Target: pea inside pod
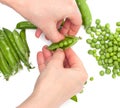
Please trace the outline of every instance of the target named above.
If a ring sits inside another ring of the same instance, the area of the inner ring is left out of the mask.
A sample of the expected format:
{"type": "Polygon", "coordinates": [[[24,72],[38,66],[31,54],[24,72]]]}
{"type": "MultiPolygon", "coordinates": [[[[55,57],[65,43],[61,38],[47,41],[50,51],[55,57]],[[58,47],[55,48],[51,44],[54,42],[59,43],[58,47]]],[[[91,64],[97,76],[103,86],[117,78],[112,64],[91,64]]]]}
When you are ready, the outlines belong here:
{"type": "Polygon", "coordinates": [[[65,49],[72,46],[76,43],[77,43],[78,40],[82,38],[80,37],[70,36],[66,36],[65,39],[60,41],[61,42],[53,43],[49,46],[48,45],[48,49],[53,51],[59,48],[64,49],[65,49]]]}

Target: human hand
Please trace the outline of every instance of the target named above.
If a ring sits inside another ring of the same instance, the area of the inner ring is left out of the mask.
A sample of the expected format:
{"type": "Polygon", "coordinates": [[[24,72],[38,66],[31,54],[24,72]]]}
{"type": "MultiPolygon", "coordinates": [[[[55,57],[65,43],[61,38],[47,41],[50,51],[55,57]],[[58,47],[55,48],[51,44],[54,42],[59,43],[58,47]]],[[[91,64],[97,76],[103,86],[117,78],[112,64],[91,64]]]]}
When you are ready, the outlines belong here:
{"type": "Polygon", "coordinates": [[[21,0],[17,1],[13,0],[7,0],[12,3],[6,3],[9,5],[13,8],[25,18],[30,21],[34,24],[39,28],[36,33],[36,36],[39,37],[41,33],[44,33],[47,39],[51,40],[53,42],[57,42],[63,39],[65,34],[70,35],[75,35],[78,31],[80,27],[82,20],[81,22],[81,18],[80,13],[76,4],[75,0],[30,0],[32,1],[26,0],[21,0]],[[64,19],[65,19],[65,23],[59,33],[58,29],[61,24],[64,19]]]}
{"type": "MultiPolygon", "coordinates": [[[[64,51],[59,49],[60,50],[55,51],[55,53],[52,53],[45,47],[44,46],[42,52],[39,52],[37,55],[38,66],[40,71],[40,75],[37,81],[32,95],[31,98],[32,102],[28,101],[29,102],[27,105],[30,103],[32,104],[30,108],[39,108],[37,107],[46,108],[57,108],[67,100],[69,99],[74,95],[82,90],[83,86],[87,79],[87,74],[83,65],[78,57],[73,51],[71,48],[69,48],[64,51]]],[[[27,106],[26,105],[25,108],[27,108],[27,106]]],[[[20,108],[24,108],[24,107],[20,107],[20,108]]]]}

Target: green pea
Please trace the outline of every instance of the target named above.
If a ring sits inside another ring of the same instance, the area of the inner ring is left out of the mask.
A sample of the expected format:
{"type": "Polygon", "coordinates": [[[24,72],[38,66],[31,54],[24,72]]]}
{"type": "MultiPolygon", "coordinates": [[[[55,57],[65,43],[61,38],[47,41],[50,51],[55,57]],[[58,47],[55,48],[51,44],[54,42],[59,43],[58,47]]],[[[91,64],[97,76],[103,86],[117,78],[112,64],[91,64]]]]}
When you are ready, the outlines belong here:
{"type": "Polygon", "coordinates": [[[100,76],[104,76],[105,72],[102,70],[99,72],[100,76]]]}
{"type": "Polygon", "coordinates": [[[100,29],[101,27],[101,25],[96,25],[96,29],[100,29]]]}
{"type": "Polygon", "coordinates": [[[61,48],[64,46],[62,42],[60,42],[59,45],[60,49],[61,48]]]}
{"type": "Polygon", "coordinates": [[[95,43],[91,43],[90,46],[93,48],[95,48],[96,44],[95,43]]]}
{"type": "Polygon", "coordinates": [[[106,41],[102,40],[99,42],[103,45],[106,43],[104,42],[106,41]]]}
{"type": "Polygon", "coordinates": [[[92,42],[96,43],[98,41],[96,40],[98,39],[94,38],[93,37],[92,42]]]}
{"type": "Polygon", "coordinates": [[[96,59],[97,61],[101,59],[100,58],[99,56],[96,56],[96,59]]]}
{"type": "Polygon", "coordinates": [[[96,28],[93,26],[92,25],[91,30],[94,32],[96,32],[96,28]]]}
{"type": "Polygon", "coordinates": [[[110,69],[106,69],[105,72],[106,74],[110,74],[111,72],[111,70],[110,69]]]}
{"type": "Polygon", "coordinates": [[[100,36],[101,34],[101,32],[97,31],[96,30],[96,34],[95,32],[96,36],[100,36]]]}
{"type": "Polygon", "coordinates": [[[118,73],[118,69],[114,68],[113,68],[112,72],[114,73],[112,74],[117,74],[118,73]]]}
{"type": "Polygon", "coordinates": [[[88,50],[88,54],[93,55],[94,51],[93,53],[93,50],[88,50]]]}
{"type": "Polygon", "coordinates": [[[113,63],[113,59],[109,58],[108,61],[108,63],[113,63]]]}
{"type": "Polygon", "coordinates": [[[102,60],[98,60],[98,64],[100,65],[104,65],[103,64],[102,60]]]}
{"type": "Polygon", "coordinates": [[[98,25],[99,25],[101,21],[99,20],[101,19],[96,19],[95,23],[98,25]]]}
{"type": "Polygon", "coordinates": [[[94,79],[94,77],[90,77],[90,81],[93,81],[94,79]]]}
{"type": "Polygon", "coordinates": [[[120,52],[118,52],[117,55],[118,59],[120,56],[120,52]]]}
{"type": "Polygon", "coordinates": [[[63,45],[66,46],[68,45],[67,41],[63,41],[63,45]]]}
{"type": "Polygon", "coordinates": [[[114,48],[110,47],[107,49],[110,54],[113,50],[113,49],[114,48]]]}
{"type": "Polygon", "coordinates": [[[116,22],[116,26],[120,26],[120,22],[116,22]]]}
{"type": "Polygon", "coordinates": [[[120,72],[117,72],[117,75],[120,76],[120,72]]]}
{"type": "Polygon", "coordinates": [[[115,79],[116,78],[116,74],[112,74],[112,78],[115,79]]]}
{"type": "Polygon", "coordinates": [[[100,57],[102,60],[106,58],[104,57],[106,56],[102,55],[100,57]]]}
{"type": "Polygon", "coordinates": [[[91,32],[92,32],[90,27],[89,26],[86,30],[86,33],[91,34],[91,32]]]}
{"type": "Polygon", "coordinates": [[[113,60],[117,60],[117,56],[114,55],[113,58],[113,60]]]}
{"type": "Polygon", "coordinates": [[[105,27],[103,26],[101,26],[101,31],[105,31],[105,27]]]}
{"type": "Polygon", "coordinates": [[[91,45],[92,41],[91,39],[87,39],[86,41],[89,45],[90,43],[91,45]]]}
{"type": "Polygon", "coordinates": [[[100,44],[96,44],[96,49],[99,49],[100,48],[100,44]]]}
{"type": "Polygon", "coordinates": [[[106,58],[110,58],[110,54],[108,53],[105,54],[106,58]]]}
{"type": "Polygon", "coordinates": [[[120,28],[116,28],[116,32],[120,33],[120,28]]]}

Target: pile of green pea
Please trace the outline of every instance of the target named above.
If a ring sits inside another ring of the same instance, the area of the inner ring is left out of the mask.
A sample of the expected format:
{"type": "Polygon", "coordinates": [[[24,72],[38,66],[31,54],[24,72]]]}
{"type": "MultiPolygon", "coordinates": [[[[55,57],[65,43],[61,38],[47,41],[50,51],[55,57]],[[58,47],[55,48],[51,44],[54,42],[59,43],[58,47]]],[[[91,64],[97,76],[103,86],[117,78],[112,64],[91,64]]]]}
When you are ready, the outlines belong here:
{"type": "Polygon", "coordinates": [[[28,69],[32,69],[33,68],[29,62],[30,52],[26,38],[26,34],[25,29],[22,29],[20,32],[20,33],[16,30],[13,31],[13,32],[5,28],[4,27],[1,31],[0,29],[0,72],[4,77],[8,81],[11,76],[16,74],[19,70],[23,69],[23,63],[28,69]]]}
{"type": "Polygon", "coordinates": [[[91,36],[85,41],[90,45],[91,49],[89,51],[88,49],[88,54],[92,55],[97,61],[98,65],[102,67],[104,69],[100,70],[99,74],[102,76],[107,75],[111,75],[114,79],[118,76],[120,76],[120,22],[116,22],[116,27],[115,32],[112,32],[110,26],[110,24],[108,23],[104,24],[106,25],[101,25],[101,23],[100,19],[96,19],[95,24],[95,26],[90,26],[87,30],[86,28],[86,32],[91,36]]]}

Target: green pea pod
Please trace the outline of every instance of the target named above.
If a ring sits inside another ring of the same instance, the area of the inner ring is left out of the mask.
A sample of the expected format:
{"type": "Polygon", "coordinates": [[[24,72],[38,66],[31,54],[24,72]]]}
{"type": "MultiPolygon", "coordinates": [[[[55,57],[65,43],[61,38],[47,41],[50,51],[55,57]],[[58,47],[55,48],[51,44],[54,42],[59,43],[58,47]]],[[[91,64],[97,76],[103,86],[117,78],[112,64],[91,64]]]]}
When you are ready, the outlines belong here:
{"type": "Polygon", "coordinates": [[[71,96],[71,100],[75,101],[75,102],[79,101],[77,99],[77,96],[75,94],[72,98],[71,96]]]}
{"type": "Polygon", "coordinates": [[[22,64],[21,64],[19,55],[17,54],[15,49],[13,45],[14,42],[15,44],[15,41],[11,41],[11,39],[14,37],[12,36],[11,38],[12,33],[11,31],[5,28],[3,28],[3,31],[6,37],[7,42],[9,46],[12,50],[12,52],[17,61],[18,65],[18,69],[16,71],[17,73],[19,69],[23,69],[22,64]]]}
{"type": "Polygon", "coordinates": [[[19,34],[15,29],[13,32],[13,36],[16,44],[18,48],[18,49],[24,57],[28,60],[28,56],[27,52],[25,48],[25,45],[22,40],[19,34]]]}
{"type": "MultiPolygon", "coordinates": [[[[34,68],[32,66],[31,68],[30,62],[29,64],[28,58],[27,58],[22,54],[17,46],[17,45],[14,38],[13,34],[10,30],[6,29],[6,33],[10,34],[8,36],[8,37],[14,48],[20,59],[24,64],[26,66],[27,66],[28,69],[34,68]]],[[[4,30],[5,30],[5,29],[4,28],[4,30]]]]}
{"type": "Polygon", "coordinates": [[[23,29],[20,31],[20,35],[22,40],[25,45],[25,49],[26,49],[28,57],[30,56],[30,51],[26,38],[26,31],[27,30],[23,29]]]}
{"type": "Polygon", "coordinates": [[[77,5],[80,11],[82,16],[83,24],[85,28],[86,29],[91,26],[92,21],[92,17],[91,12],[87,3],[86,4],[86,0],[76,0],[77,5]]]}
{"type": "Polygon", "coordinates": [[[19,69],[22,69],[22,65],[20,61],[20,59],[13,46],[10,40],[9,39],[8,35],[11,35],[11,32],[8,32],[8,29],[3,28],[3,32],[6,42],[10,48],[12,53],[14,56],[16,60],[18,65],[18,69],[16,71],[17,73],[19,69]]]}
{"type": "Polygon", "coordinates": [[[4,35],[0,40],[0,47],[1,51],[6,59],[10,66],[13,70],[13,71],[17,69],[17,63],[15,58],[13,54],[12,53],[11,49],[7,44],[5,40],[4,35]]]}
{"type": "Polygon", "coordinates": [[[35,25],[28,21],[22,21],[18,23],[17,22],[16,28],[19,29],[36,29],[37,27],[35,25]]]}
{"type": "Polygon", "coordinates": [[[53,43],[49,46],[48,45],[48,49],[53,51],[57,49],[58,48],[66,49],[67,48],[72,46],[76,43],[77,43],[78,40],[82,38],[80,37],[70,36],[66,36],[65,39],[60,41],[61,42],[53,43]]]}
{"type": "Polygon", "coordinates": [[[7,81],[12,74],[12,70],[5,58],[0,49],[0,70],[4,76],[4,77],[7,81]]]}

